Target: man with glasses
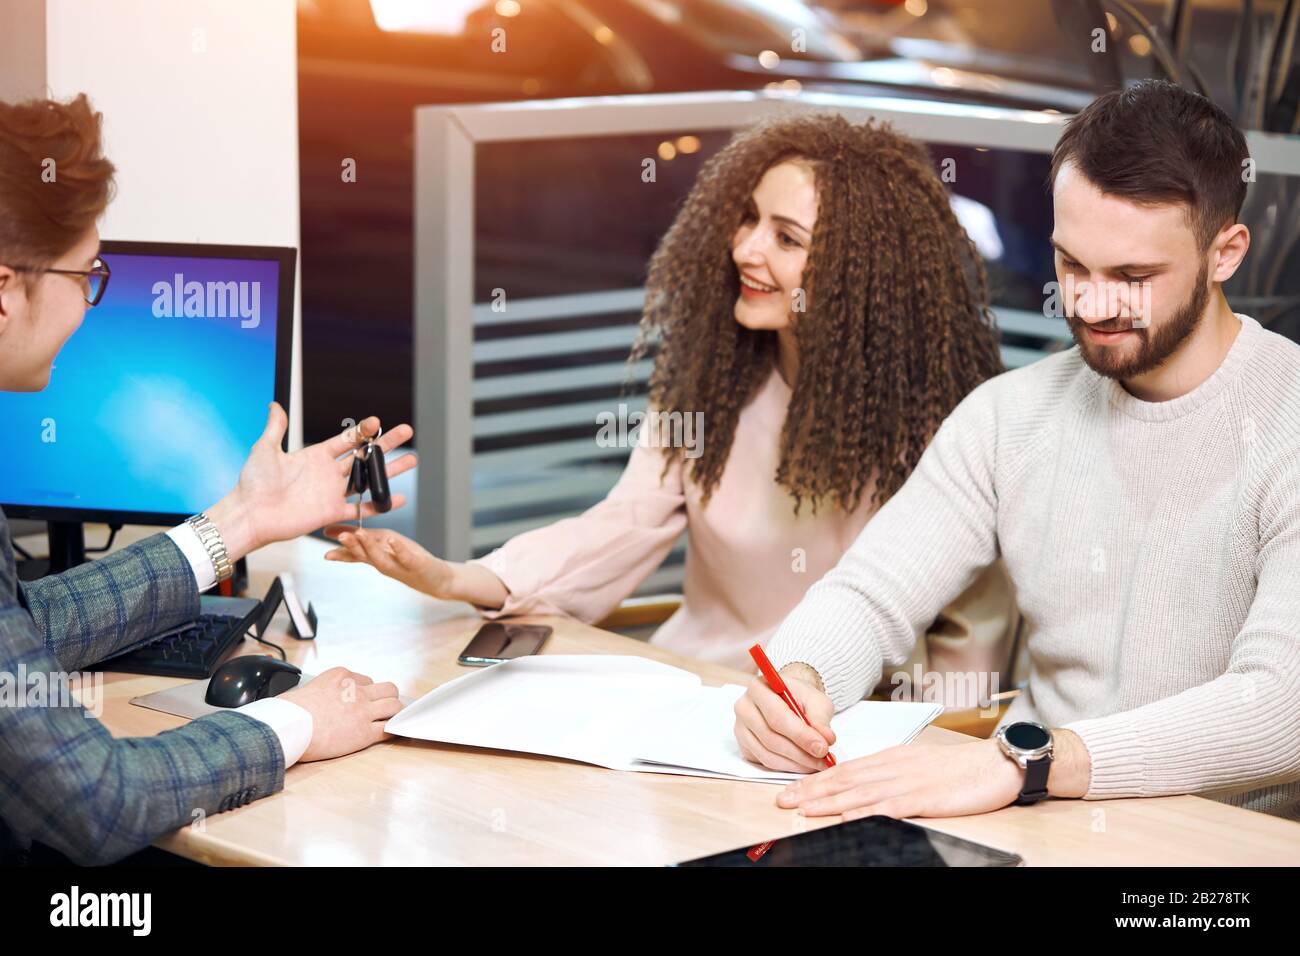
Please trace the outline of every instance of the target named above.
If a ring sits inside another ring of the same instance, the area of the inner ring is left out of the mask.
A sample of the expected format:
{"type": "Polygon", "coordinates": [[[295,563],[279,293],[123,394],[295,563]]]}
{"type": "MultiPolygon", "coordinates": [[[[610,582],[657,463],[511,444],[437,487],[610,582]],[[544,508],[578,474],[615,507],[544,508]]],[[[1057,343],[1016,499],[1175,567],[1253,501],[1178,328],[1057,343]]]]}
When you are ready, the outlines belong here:
{"type": "MultiPolygon", "coordinates": [[[[342,756],[382,739],[384,722],[400,709],[396,688],[338,667],[282,695],[207,717],[151,738],[119,739],[79,707],[14,694],[0,696],[0,861],[21,860],[36,842],[81,863],[110,863],[199,817],[245,804],[283,788],[285,771],[293,762],[342,756]]],[[[198,616],[200,591],[214,585],[240,557],[269,542],[293,538],[356,514],[346,506],[347,457],[361,436],[379,433],[379,419],[369,418],[340,436],[290,455],[280,450],[288,419],[277,403],[231,494],[180,526],[78,568],[28,584],[18,581],[7,522],[0,511],[0,677],[67,674],[198,616]]],[[[111,272],[99,253],[98,220],[108,202],[114,167],[100,154],[100,119],[82,95],[72,102],[0,103],[0,391],[39,391],[48,384],[56,354],[106,292],[111,272]],[[42,175],[51,160],[58,172],[53,182],[42,175]]],[[[411,438],[409,425],[389,430],[378,443],[386,452],[411,438]]],[[[410,454],[389,466],[391,476],[415,467],[410,454]]],[[[1,452],[3,467],[23,467],[1,452]]]]}
{"type": "Polygon", "coordinates": [[[102,257],[96,256],[87,270],[48,268],[41,269],[27,266],[12,266],[13,272],[29,274],[54,274],[80,278],[87,304],[92,307],[98,305],[106,291],[111,274],[108,264],[102,257]]]}

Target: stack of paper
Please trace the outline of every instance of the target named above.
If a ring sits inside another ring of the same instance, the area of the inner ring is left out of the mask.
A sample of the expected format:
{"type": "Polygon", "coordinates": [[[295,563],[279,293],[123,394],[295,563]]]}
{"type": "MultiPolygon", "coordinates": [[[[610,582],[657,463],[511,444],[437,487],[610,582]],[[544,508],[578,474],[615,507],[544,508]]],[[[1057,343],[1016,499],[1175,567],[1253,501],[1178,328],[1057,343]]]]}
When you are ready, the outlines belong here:
{"type": "MultiPolygon", "coordinates": [[[[466,674],[431,691],[386,723],[390,733],[417,739],[556,756],[619,770],[680,774],[783,783],[800,775],[767,770],[744,759],[734,738],[734,702],[745,690],[739,686],[707,687],[691,672],[644,658],[609,655],[543,655],[517,659],[466,674]]],[[[910,741],[943,710],[940,704],[862,701],[832,718],[837,741],[832,750],[840,763],[910,741]]]]}

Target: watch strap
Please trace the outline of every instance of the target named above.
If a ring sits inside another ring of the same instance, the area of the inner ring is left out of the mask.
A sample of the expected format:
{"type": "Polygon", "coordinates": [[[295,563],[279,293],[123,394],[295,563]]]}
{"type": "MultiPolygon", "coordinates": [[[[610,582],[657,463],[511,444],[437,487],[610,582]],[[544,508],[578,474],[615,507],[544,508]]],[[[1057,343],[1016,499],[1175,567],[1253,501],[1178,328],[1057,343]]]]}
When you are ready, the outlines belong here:
{"type": "Polygon", "coordinates": [[[1049,755],[1035,759],[1027,761],[1025,767],[1025,780],[1020,795],[1015,802],[1016,805],[1028,805],[1038,802],[1048,796],[1048,779],[1052,759],[1049,755]]]}

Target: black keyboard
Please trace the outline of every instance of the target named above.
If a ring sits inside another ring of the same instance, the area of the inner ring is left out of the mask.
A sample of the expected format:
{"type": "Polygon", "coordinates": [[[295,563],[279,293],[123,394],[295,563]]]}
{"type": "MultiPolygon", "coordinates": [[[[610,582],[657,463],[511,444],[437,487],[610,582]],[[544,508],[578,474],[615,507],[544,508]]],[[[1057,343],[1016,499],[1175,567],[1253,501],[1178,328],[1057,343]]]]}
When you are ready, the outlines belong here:
{"type": "Polygon", "coordinates": [[[203,679],[210,678],[216,668],[243,637],[251,621],[226,615],[201,614],[197,619],[184,626],[157,636],[126,652],[93,665],[92,669],[151,675],[203,679]]]}

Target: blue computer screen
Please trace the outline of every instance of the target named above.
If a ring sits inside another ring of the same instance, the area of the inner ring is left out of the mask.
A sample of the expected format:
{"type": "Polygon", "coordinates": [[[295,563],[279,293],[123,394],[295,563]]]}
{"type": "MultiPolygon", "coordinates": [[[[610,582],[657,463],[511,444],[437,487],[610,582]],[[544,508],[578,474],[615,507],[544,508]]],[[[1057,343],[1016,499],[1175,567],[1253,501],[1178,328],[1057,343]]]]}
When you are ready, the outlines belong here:
{"type": "Polygon", "coordinates": [[[265,425],[268,404],[275,396],[279,262],[273,259],[196,258],[104,252],[112,275],[101,303],[87,311],[84,321],[56,358],[49,386],[39,393],[0,393],[0,439],[6,452],[0,471],[0,505],[136,512],[194,513],[216,502],[233,487],[243,462],[265,425]]]}

